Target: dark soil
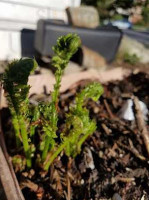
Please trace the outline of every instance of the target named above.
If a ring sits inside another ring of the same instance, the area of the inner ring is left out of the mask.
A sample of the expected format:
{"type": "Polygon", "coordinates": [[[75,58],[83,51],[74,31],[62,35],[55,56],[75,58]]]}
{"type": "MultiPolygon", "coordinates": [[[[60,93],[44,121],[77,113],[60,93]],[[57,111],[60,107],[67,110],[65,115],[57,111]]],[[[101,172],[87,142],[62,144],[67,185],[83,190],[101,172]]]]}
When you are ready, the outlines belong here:
{"type": "MultiPolygon", "coordinates": [[[[62,153],[54,162],[50,168],[49,172],[46,174],[37,169],[36,170],[32,169],[27,172],[17,173],[17,177],[26,200],[91,200],[122,200],[149,200],[149,157],[147,153],[145,145],[137,126],[136,120],[132,121],[128,121],[118,118],[118,112],[127,99],[131,98],[133,94],[146,104],[149,110],[149,76],[142,73],[134,74],[122,81],[110,83],[104,86],[105,90],[104,94],[97,103],[90,100],[87,104],[90,111],[91,118],[97,119],[97,130],[84,144],[81,153],[74,159],[69,159],[62,153]]],[[[61,98],[59,106],[61,111],[60,112],[59,128],[61,129],[63,125],[65,117],[64,111],[67,112],[69,105],[73,103],[75,93],[89,81],[84,81],[77,84],[69,90],[61,95],[61,98]]],[[[8,133],[8,125],[11,121],[7,119],[7,123],[3,123],[5,132],[8,133]]],[[[149,122],[147,121],[146,127],[149,128],[149,122]]],[[[8,140],[6,144],[10,146],[8,140]]],[[[11,155],[14,153],[10,150],[11,155]]]]}

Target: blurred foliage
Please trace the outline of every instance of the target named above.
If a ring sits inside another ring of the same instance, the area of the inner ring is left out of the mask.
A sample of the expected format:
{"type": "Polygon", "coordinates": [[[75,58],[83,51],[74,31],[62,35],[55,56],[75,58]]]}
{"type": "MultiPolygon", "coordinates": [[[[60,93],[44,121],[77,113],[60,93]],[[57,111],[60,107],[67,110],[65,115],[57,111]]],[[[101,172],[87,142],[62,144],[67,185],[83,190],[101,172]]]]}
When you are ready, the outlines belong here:
{"type": "Polygon", "coordinates": [[[99,15],[101,20],[107,18],[111,17],[110,16],[110,13],[109,12],[112,5],[116,0],[82,0],[82,4],[84,5],[88,5],[96,7],[97,11],[98,9],[99,15]]]}
{"type": "Polygon", "coordinates": [[[98,8],[98,6],[103,6],[103,8],[107,8],[112,7],[110,8],[114,7],[118,7],[125,8],[123,9],[129,8],[133,6],[133,0],[124,0],[126,1],[122,0],[82,0],[82,1],[81,3],[86,5],[90,5],[94,6],[98,8]]]}
{"type": "Polygon", "coordinates": [[[114,14],[116,15],[113,15],[112,19],[115,20],[122,20],[123,18],[123,16],[119,14],[114,14]]]}
{"type": "MultiPolygon", "coordinates": [[[[142,7],[142,13],[141,13],[143,18],[141,22],[139,22],[139,24],[144,25],[148,25],[149,23],[149,0],[83,0],[80,2],[84,5],[88,5],[96,7],[97,11],[98,10],[101,21],[106,19],[119,20],[123,19],[124,16],[120,14],[117,12],[117,8],[121,8],[125,10],[126,9],[135,8],[138,6],[142,7]]],[[[130,15],[132,14],[130,10],[130,15]]]]}
{"type": "Polygon", "coordinates": [[[149,25],[149,4],[148,6],[144,6],[142,10],[142,12],[143,20],[145,24],[149,25]]]}
{"type": "Polygon", "coordinates": [[[124,9],[127,9],[132,7],[133,6],[133,2],[135,1],[132,0],[116,0],[115,3],[114,7],[120,7],[124,9]]]}
{"type": "Polygon", "coordinates": [[[123,56],[123,58],[124,62],[128,63],[132,65],[134,65],[138,63],[139,63],[140,59],[139,58],[136,54],[129,54],[127,51],[123,56]]]}
{"type": "MultiPolygon", "coordinates": [[[[120,7],[125,9],[128,8],[132,7],[133,3],[133,0],[124,0],[126,1],[122,0],[82,0],[82,4],[84,5],[88,5],[96,7],[99,13],[99,15],[102,21],[104,19],[109,19],[115,15],[116,13],[116,8],[120,7]]],[[[119,16],[120,18],[120,15],[119,16]]]]}

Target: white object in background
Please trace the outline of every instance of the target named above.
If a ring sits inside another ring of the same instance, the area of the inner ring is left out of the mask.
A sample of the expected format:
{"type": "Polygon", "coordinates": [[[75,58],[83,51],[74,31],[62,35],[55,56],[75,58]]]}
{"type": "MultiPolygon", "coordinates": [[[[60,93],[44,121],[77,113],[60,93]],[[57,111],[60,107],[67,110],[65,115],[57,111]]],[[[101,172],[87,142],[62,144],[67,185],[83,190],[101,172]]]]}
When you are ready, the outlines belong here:
{"type": "MultiPolygon", "coordinates": [[[[1,2],[0,0],[0,29],[5,30],[10,30],[10,25],[12,24],[16,27],[13,28],[11,25],[12,29],[11,30],[21,30],[24,28],[28,28],[30,25],[30,28],[35,29],[36,27],[37,21],[40,19],[49,19],[47,18],[56,19],[60,19],[65,21],[65,22],[69,21],[67,19],[67,16],[65,10],[66,7],[71,6],[71,3],[67,4],[69,3],[64,2],[64,0],[56,0],[55,5],[49,3],[51,2],[48,0],[49,4],[48,6],[44,6],[44,3],[42,6],[38,5],[39,4],[35,5],[32,2],[32,0],[26,4],[22,2],[16,2],[11,0],[7,1],[2,0],[1,2]],[[55,7],[52,6],[56,5],[55,6],[55,7]],[[59,5],[58,3],[59,1],[59,5]]],[[[37,3],[38,3],[39,0],[37,0],[37,3]]],[[[52,2],[54,2],[55,1],[50,1],[52,2]]]]}
{"type": "MultiPolygon", "coordinates": [[[[0,29],[5,29],[10,30],[8,25],[6,24],[9,23],[17,23],[15,24],[20,23],[22,24],[21,30],[23,28],[29,28],[25,26],[28,25],[36,25],[38,20],[41,19],[46,19],[50,18],[55,19],[60,19],[65,21],[66,22],[68,21],[65,9],[70,6],[75,6],[75,7],[80,5],[81,0],[0,0],[0,29]]],[[[19,27],[20,29],[20,24],[19,27]]]]}
{"type": "Polygon", "coordinates": [[[40,19],[59,19],[63,20],[67,23],[67,16],[65,10],[68,6],[80,6],[81,0],[0,0],[0,60],[11,60],[15,58],[20,58],[21,56],[21,30],[24,29],[29,29],[36,30],[37,21],[40,19]]]}
{"type": "Polygon", "coordinates": [[[0,0],[2,2],[16,4],[24,5],[28,6],[37,7],[53,8],[64,9],[69,6],[80,6],[81,0],[0,0]]]}
{"type": "Polygon", "coordinates": [[[44,18],[43,19],[48,17],[48,12],[50,12],[50,10],[46,8],[29,6],[24,5],[7,3],[3,2],[0,2],[0,20],[7,21],[5,22],[9,21],[14,22],[12,21],[33,24],[37,22],[40,18],[44,18]]]}
{"type": "MultiPolygon", "coordinates": [[[[124,104],[118,113],[118,116],[123,119],[127,120],[132,121],[135,119],[134,115],[133,108],[132,108],[134,104],[133,103],[132,99],[128,99],[124,104]]],[[[143,114],[145,120],[147,120],[147,116],[148,112],[147,106],[141,101],[139,101],[140,107],[143,114]]]]}
{"type": "Polygon", "coordinates": [[[18,31],[10,32],[12,31],[0,31],[0,60],[11,60],[15,58],[18,59],[21,57],[21,33],[18,31]]]}

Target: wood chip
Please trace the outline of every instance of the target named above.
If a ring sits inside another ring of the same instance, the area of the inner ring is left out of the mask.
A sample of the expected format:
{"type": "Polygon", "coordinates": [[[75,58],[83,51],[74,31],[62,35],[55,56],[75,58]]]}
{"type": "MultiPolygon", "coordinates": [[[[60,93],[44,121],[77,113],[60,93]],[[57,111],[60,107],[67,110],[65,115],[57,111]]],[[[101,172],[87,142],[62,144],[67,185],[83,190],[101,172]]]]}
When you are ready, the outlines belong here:
{"type": "Polygon", "coordinates": [[[146,124],[144,120],[143,114],[141,110],[138,98],[135,96],[133,98],[135,107],[136,115],[136,119],[137,125],[143,139],[148,155],[149,158],[149,133],[147,129],[146,124]]]}

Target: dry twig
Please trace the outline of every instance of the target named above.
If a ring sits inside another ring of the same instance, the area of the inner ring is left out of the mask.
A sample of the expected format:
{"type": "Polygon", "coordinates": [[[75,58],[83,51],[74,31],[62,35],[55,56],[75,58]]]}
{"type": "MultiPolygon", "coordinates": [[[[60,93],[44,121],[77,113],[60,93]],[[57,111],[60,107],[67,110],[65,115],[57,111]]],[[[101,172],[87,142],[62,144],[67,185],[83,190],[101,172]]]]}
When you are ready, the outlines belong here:
{"type": "Polygon", "coordinates": [[[146,158],[139,153],[135,147],[134,149],[134,145],[131,143],[129,148],[127,145],[120,143],[122,142],[117,141],[117,144],[123,148],[126,149],[132,153],[138,158],[141,160],[146,160],[146,158]]]}
{"type": "Polygon", "coordinates": [[[143,116],[143,114],[141,110],[138,98],[135,96],[134,95],[133,99],[135,107],[136,115],[136,119],[137,125],[143,139],[148,155],[149,157],[149,133],[146,126],[143,116]]]}
{"type": "Polygon", "coordinates": [[[110,135],[112,131],[112,130],[107,127],[106,124],[102,123],[101,125],[107,135],[110,135]]]}
{"type": "Polygon", "coordinates": [[[22,189],[26,187],[30,189],[31,191],[35,192],[38,200],[42,200],[44,192],[44,189],[43,188],[38,186],[38,185],[33,182],[29,180],[25,180],[27,181],[22,182],[20,188],[21,186],[21,190],[22,189]]]}
{"type": "Polygon", "coordinates": [[[67,175],[67,200],[71,200],[71,189],[70,182],[69,175],[67,175]]]}
{"type": "Polygon", "coordinates": [[[135,178],[124,177],[120,177],[119,176],[115,177],[116,181],[120,181],[125,183],[129,183],[135,181],[135,178]]]}
{"type": "Polygon", "coordinates": [[[140,154],[136,148],[134,146],[131,139],[129,139],[130,148],[131,150],[136,156],[137,157],[142,160],[146,160],[146,158],[140,154]]]}
{"type": "Polygon", "coordinates": [[[104,99],[104,104],[106,109],[108,113],[110,118],[114,119],[115,117],[110,108],[108,104],[106,99],[104,99]]]}

